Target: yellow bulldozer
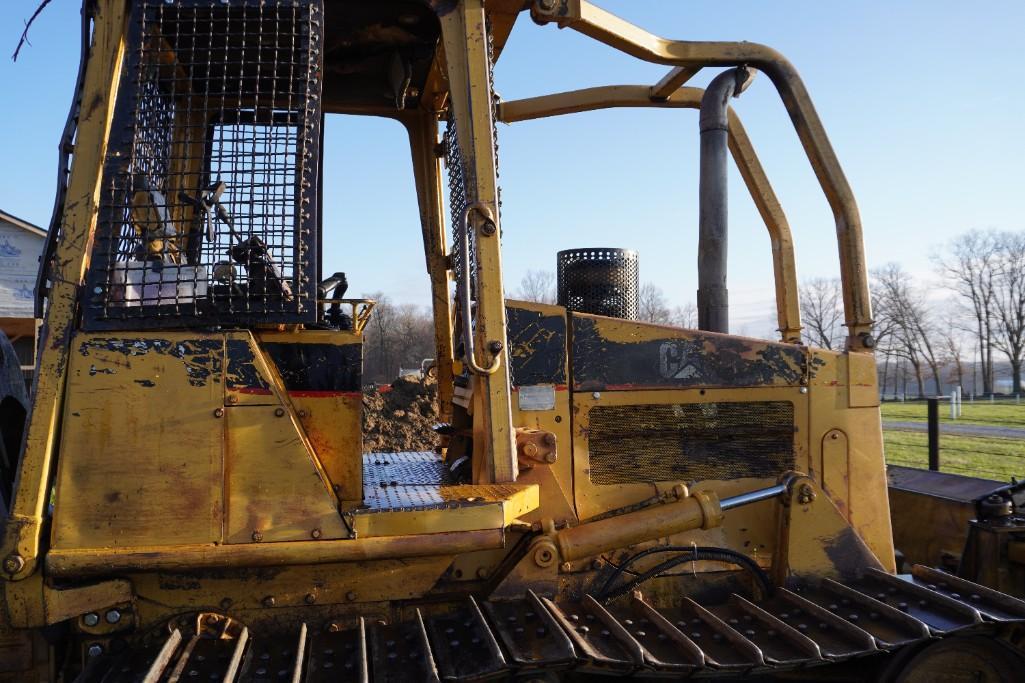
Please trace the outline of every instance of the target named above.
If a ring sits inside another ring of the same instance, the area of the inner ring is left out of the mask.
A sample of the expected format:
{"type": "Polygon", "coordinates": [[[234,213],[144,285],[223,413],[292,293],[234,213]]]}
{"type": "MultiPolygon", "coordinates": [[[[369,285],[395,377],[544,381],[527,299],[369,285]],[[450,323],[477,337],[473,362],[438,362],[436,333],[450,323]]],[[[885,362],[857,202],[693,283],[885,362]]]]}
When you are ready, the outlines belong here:
{"type": "Polygon", "coordinates": [[[1,679],[12,681],[569,681],[604,676],[835,680],[1012,680],[1022,676],[1023,601],[927,565],[897,567],[892,539],[862,228],[855,200],[799,74],[780,53],[759,44],[664,39],[580,0],[85,0],[82,15],[83,61],[62,148],[61,182],[39,282],[40,350],[20,457],[3,471],[1,679]],[[700,183],[698,330],[637,321],[637,254],[626,249],[582,248],[558,253],[558,305],[509,300],[503,293],[496,125],[613,107],[699,109],[700,183]],[[435,323],[435,373],[442,417],[436,452],[363,453],[361,438],[362,336],[375,302],[347,297],[344,274],[323,274],[323,120],[340,114],[388,117],[408,130],[435,323]],[[786,218],[731,102],[758,74],[757,86],[776,89],[835,216],[848,338],[843,352],[802,345],[794,250],[786,218]],[[496,98],[491,71],[516,23],[574,31],[667,71],[659,83],[595,87],[511,101],[496,98]],[[726,271],[728,154],[732,156],[771,237],[779,337],[763,341],[729,334],[726,271]],[[696,73],[718,71],[704,90],[687,85],[696,73]]]}

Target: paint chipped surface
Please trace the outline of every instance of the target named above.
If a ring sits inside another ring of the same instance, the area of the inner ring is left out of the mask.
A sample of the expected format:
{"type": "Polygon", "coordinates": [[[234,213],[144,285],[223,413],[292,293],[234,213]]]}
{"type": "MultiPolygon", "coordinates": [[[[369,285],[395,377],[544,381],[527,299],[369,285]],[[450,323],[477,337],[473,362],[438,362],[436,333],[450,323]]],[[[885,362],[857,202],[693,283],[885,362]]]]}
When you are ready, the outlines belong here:
{"type": "Polygon", "coordinates": [[[629,321],[610,320],[574,314],[572,320],[572,373],[575,391],[630,389],[647,387],[728,386],[783,386],[800,384],[805,374],[806,352],[802,347],[717,334],[668,328],[629,321]]]}
{"type": "Polygon", "coordinates": [[[131,359],[152,353],[172,357],[182,361],[190,385],[197,387],[205,386],[209,382],[219,383],[220,379],[222,360],[222,338],[175,340],[155,338],[88,338],[81,341],[78,351],[80,355],[87,357],[95,356],[96,360],[90,367],[90,376],[98,373],[113,374],[119,365],[131,369],[131,359]],[[124,356],[124,360],[116,359],[118,355],[124,356]],[[115,354],[113,360],[109,354],[115,354]]]}

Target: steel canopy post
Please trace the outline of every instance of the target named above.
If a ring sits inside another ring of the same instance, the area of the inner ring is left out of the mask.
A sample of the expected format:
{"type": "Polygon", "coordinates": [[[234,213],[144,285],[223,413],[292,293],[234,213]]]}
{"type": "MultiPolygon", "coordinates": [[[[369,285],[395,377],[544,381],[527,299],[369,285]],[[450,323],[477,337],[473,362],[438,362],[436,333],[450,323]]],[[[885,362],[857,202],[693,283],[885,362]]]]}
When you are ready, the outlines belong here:
{"type": "Polygon", "coordinates": [[[509,376],[504,292],[502,284],[500,245],[501,231],[499,210],[489,47],[483,0],[463,0],[453,10],[441,15],[442,36],[451,96],[450,102],[464,165],[467,203],[487,207],[488,211],[472,211],[467,219],[476,238],[476,302],[474,334],[476,348],[490,357],[475,360],[481,367],[492,367],[497,360],[498,371],[473,375],[474,406],[483,414],[474,414],[475,432],[478,427],[484,429],[479,443],[475,438],[475,448],[482,448],[486,470],[480,478],[496,482],[516,481],[518,471],[511,412],[511,385],[509,376]]]}

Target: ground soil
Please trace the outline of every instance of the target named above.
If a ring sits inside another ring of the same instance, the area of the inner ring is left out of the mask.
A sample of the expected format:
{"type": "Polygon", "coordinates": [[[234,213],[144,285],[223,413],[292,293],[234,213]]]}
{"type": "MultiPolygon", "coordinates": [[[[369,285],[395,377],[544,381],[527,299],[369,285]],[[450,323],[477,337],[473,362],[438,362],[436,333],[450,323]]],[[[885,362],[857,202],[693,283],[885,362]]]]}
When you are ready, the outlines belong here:
{"type": "Polygon", "coordinates": [[[399,378],[389,387],[365,390],[363,396],[363,450],[368,453],[434,450],[438,442],[438,436],[434,430],[439,421],[437,402],[437,383],[431,378],[421,380],[410,378],[399,378]]]}

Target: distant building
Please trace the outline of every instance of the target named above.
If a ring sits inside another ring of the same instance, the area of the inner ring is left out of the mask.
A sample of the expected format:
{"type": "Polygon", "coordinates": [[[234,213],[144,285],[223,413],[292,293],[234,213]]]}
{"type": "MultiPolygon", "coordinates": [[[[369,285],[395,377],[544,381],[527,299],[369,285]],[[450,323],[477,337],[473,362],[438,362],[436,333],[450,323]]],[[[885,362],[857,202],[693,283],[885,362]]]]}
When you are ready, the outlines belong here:
{"type": "Polygon", "coordinates": [[[47,232],[38,226],[0,210],[0,328],[12,342],[18,354],[21,365],[26,368],[34,365],[34,346],[36,327],[34,315],[34,293],[40,258],[47,232]]]}

